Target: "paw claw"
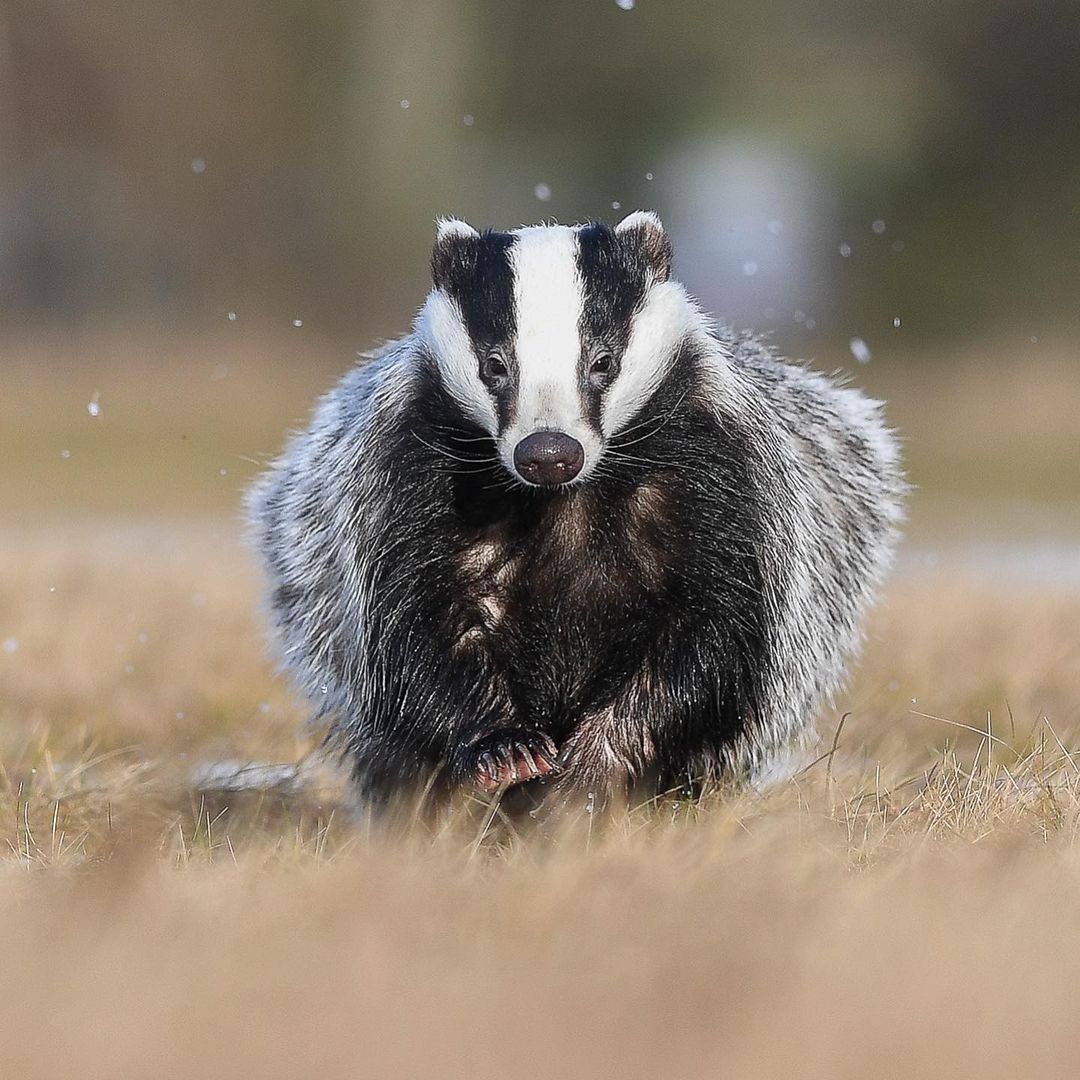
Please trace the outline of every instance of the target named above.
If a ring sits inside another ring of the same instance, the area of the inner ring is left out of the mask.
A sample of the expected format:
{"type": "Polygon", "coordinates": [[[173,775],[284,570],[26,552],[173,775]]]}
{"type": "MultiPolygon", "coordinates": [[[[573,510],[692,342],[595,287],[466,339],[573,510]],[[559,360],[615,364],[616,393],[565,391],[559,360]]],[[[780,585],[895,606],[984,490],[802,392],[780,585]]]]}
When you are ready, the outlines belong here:
{"type": "Polygon", "coordinates": [[[523,762],[526,770],[526,779],[534,778],[540,775],[537,763],[528,747],[524,742],[519,741],[514,744],[517,760],[523,762]]]}
{"type": "Polygon", "coordinates": [[[541,778],[556,770],[557,752],[551,739],[544,733],[527,729],[505,729],[486,736],[469,748],[473,767],[466,772],[471,773],[473,783],[483,791],[493,792],[524,782],[541,778]]]}
{"type": "Polygon", "coordinates": [[[494,755],[489,752],[483,752],[478,759],[478,780],[482,787],[494,788],[499,786],[499,767],[494,755]]]}

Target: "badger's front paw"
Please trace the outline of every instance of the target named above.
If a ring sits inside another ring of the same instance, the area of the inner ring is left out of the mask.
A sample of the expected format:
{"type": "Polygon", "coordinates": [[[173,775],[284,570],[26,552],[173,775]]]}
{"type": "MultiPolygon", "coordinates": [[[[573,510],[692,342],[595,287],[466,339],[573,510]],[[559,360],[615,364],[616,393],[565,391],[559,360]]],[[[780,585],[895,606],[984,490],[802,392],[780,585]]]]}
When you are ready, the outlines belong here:
{"type": "Polygon", "coordinates": [[[551,739],[543,732],[527,728],[504,728],[485,736],[466,748],[463,772],[465,779],[483,791],[492,792],[530,780],[544,777],[556,770],[557,750],[551,739]]]}

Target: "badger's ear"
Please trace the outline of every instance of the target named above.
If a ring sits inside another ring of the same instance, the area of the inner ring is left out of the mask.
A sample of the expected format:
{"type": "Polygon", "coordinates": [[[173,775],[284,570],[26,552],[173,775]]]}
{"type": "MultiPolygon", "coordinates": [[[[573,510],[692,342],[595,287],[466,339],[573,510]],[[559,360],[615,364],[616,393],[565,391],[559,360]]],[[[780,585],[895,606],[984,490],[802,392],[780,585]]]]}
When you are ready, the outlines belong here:
{"type": "Polygon", "coordinates": [[[667,281],[670,276],[673,254],[671,243],[658,216],[653,211],[637,211],[624,218],[615,228],[615,233],[623,243],[642,257],[652,268],[656,281],[667,281]]]}
{"type": "Polygon", "coordinates": [[[464,221],[452,218],[438,218],[437,223],[437,233],[432,253],[431,264],[432,280],[437,289],[443,287],[449,278],[455,265],[460,263],[466,251],[479,236],[478,232],[464,221]]]}

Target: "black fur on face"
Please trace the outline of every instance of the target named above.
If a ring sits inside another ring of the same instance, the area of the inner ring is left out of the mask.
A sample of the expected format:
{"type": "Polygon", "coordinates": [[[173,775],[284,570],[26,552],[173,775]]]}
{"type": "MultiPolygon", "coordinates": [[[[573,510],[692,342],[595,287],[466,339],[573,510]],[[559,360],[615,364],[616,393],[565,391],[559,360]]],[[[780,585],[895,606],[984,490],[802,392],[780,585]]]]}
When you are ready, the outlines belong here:
{"type": "Polygon", "coordinates": [[[433,249],[431,266],[433,283],[457,304],[478,364],[478,374],[493,398],[501,432],[513,420],[518,381],[514,342],[517,329],[511,251],[516,239],[512,233],[488,230],[471,236],[455,232],[439,239],[433,249]]]}
{"type": "Polygon", "coordinates": [[[651,276],[649,264],[634,244],[627,243],[606,224],[598,222],[583,227],[578,234],[579,249],[578,258],[579,269],[584,289],[583,307],[580,326],[583,342],[602,342],[621,353],[628,342],[632,317],[643,302],[651,276]]]}
{"type": "Polygon", "coordinates": [[[604,393],[618,376],[622,358],[629,342],[633,318],[644,302],[649,286],[658,275],[636,229],[622,236],[601,221],[583,227],[578,234],[579,245],[578,262],[584,293],[579,327],[582,347],[579,371],[579,382],[585,414],[595,430],[600,430],[600,417],[604,393]]]}

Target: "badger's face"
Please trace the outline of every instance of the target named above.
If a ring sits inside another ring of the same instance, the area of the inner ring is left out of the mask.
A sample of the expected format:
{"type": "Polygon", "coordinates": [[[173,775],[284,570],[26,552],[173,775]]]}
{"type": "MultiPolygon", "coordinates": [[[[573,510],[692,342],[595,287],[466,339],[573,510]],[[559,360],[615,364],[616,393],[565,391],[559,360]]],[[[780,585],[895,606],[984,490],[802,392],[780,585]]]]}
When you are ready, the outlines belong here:
{"type": "Polygon", "coordinates": [[[432,259],[434,288],[418,319],[417,330],[435,360],[442,384],[469,417],[492,435],[505,469],[525,484],[549,487],[586,480],[602,459],[607,442],[630,424],[663,381],[696,312],[680,286],[669,280],[671,248],[658,217],[636,212],[614,229],[604,225],[530,227],[506,233],[489,231],[481,234],[459,220],[441,221],[432,259]]]}

